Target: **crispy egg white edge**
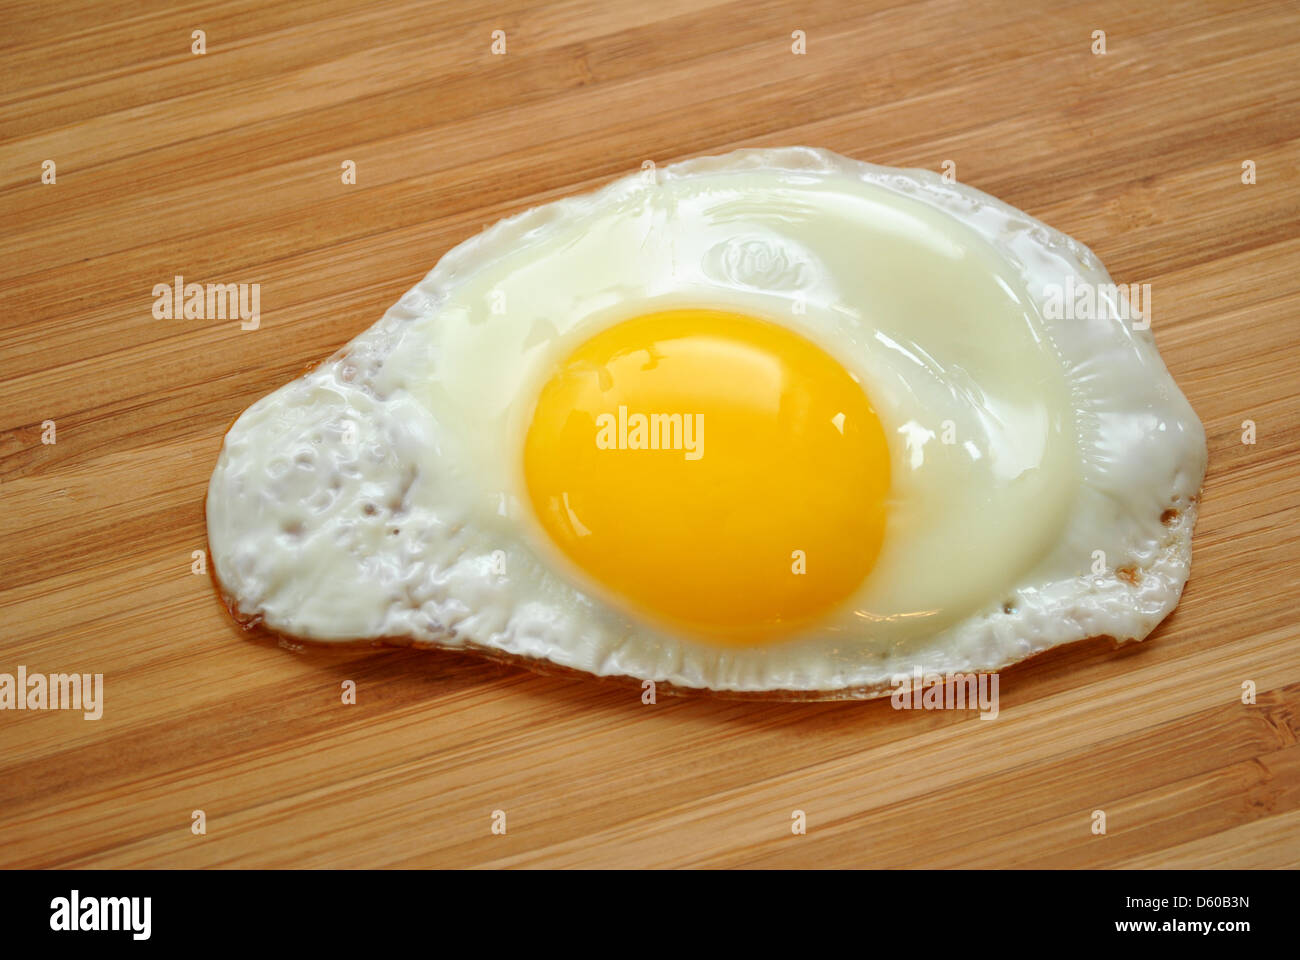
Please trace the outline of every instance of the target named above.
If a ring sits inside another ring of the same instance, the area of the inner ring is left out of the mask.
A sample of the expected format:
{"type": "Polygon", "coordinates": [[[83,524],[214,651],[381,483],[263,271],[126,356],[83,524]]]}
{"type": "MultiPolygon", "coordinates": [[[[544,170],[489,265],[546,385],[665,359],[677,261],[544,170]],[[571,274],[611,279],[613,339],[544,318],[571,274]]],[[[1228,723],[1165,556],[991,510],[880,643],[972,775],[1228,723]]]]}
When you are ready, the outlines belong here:
{"type": "MultiPolygon", "coordinates": [[[[324,643],[373,642],[468,649],[531,666],[553,665],[600,675],[656,680],[673,687],[797,697],[869,698],[891,692],[894,678],[919,666],[928,673],[991,672],[1052,647],[1098,636],[1140,641],[1176,606],[1190,571],[1191,540],[1206,457],[1203,429],[1165,368],[1149,330],[1137,330],[1114,315],[1089,321],[1088,341],[1105,340],[1105,355],[1084,358],[1094,389],[1104,390],[1106,381],[1124,383],[1130,396],[1136,387],[1142,416],[1156,410],[1179,427],[1165,435],[1137,439],[1137,423],[1097,428],[1113,446],[1128,443],[1130,456],[1153,456],[1174,466],[1167,505],[1179,514],[1163,527],[1154,548],[1131,565],[1137,574],[1125,580],[1110,568],[1103,574],[1063,579],[1017,595],[1014,617],[992,608],[941,632],[963,640],[882,659],[834,679],[791,676],[776,684],[760,676],[709,677],[689,655],[652,677],[627,669],[618,656],[584,662],[580,652],[550,643],[498,643],[492,638],[470,638],[454,631],[394,632],[347,638],[302,637],[260,605],[265,586],[251,582],[227,558],[232,514],[246,505],[250,492],[226,476],[227,452],[264,398],[239,417],[228,433],[209,486],[207,512],[214,571],[227,602],[240,616],[278,632],[324,643]]],[[[876,166],[815,148],[748,149],[685,161],[655,170],[658,182],[754,169],[848,176],[921,201],[978,230],[1024,277],[1032,296],[1030,275],[1109,285],[1110,275],[1087,247],[1011,206],[969,186],[946,182],[932,171],[876,166]]],[[[555,222],[578,221],[646,178],[642,171],[592,193],[562,199],[505,219],[451,250],[373,326],[296,384],[350,381],[378,365],[397,342],[403,325],[418,317],[433,318],[463,277],[511,252],[521,239],[555,222]]],[[[1043,320],[1052,335],[1069,336],[1068,321],[1043,320]]],[[[1079,417],[1089,416],[1089,398],[1077,395],[1079,417]]]]}

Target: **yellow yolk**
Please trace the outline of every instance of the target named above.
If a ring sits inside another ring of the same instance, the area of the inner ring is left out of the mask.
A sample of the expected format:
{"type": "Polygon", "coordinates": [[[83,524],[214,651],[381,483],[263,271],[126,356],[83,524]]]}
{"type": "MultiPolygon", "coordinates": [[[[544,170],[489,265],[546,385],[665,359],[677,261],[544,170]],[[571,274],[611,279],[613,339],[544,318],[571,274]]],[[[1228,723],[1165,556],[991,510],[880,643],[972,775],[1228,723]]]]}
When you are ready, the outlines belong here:
{"type": "Polygon", "coordinates": [[[860,384],[833,358],[805,338],[779,325],[742,315],[694,308],[643,315],[605,330],[578,346],[543,387],[524,444],[525,479],[536,515],[555,543],[585,574],[636,610],[714,641],[738,644],[764,643],[825,613],[850,596],[870,571],[882,544],[890,462],[884,432],[860,384]]]}

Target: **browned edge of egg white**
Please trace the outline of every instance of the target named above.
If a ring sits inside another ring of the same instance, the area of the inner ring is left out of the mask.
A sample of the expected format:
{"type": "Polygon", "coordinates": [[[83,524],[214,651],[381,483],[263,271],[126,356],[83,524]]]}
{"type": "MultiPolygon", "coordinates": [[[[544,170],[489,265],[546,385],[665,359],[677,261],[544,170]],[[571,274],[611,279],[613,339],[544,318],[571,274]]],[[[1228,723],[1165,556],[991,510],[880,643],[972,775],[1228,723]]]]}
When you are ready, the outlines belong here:
{"type": "MultiPolygon", "coordinates": [[[[645,681],[628,675],[598,675],[543,659],[509,653],[468,641],[453,646],[401,636],[325,641],[297,636],[268,627],[258,615],[245,615],[221,587],[209,564],[212,581],[219,598],[237,625],[249,636],[259,641],[316,650],[409,649],[428,652],[469,654],[510,667],[521,668],[542,676],[599,683],[635,691],[639,697],[645,681]]],[[[902,688],[889,683],[825,691],[776,689],[768,691],[745,691],[681,686],[660,680],[654,682],[655,691],[681,698],[696,698],[738,701],[801,702],[867,701],[883,698],[912,687],[911,681],[902,688]]],[[[1113,650],[1139,641],[1135,638],[1117,638],[1102,633],[1044,650],[1018,660],[1010,660],[994,669],[980,672],[998,672],[1013,665],[1027,664],[1045,655],[1090,644],[1108,643],[1113,650]]]]}
{"type": "MultiPolygon", "coordinates": [[[[268,627],[259,615],[249,615],[242,612],[232,597],[225,592],[216,574],[215,563],[209,563],[209,574],[214,591],[236,625],[249,637],[264,642],[316,650],[409,649],[429,652],[466,653],[510,667],[522,668],[542,676],[602,683],[626,689],[643,690],[644,680],[627,675],[598,675],[543,659],[509,653],[469,641],[453,645],[418,640],[408,636],[392,636],[331,641],[303,637],[268,627]]],[[[888,684],[842,688],[828,691],[776,689],[768,691],[746,691],[680,686],[663,680],[654,682],[656,691],[683,698],[703,698],[740,701],[821,702],[880,699],[912,686],[900,687],[888,684]]],[[[1099,634],[1040,651],[1025,658],[1007,661],[996,668],[980,672],[997,672],[1014,665],[1027,664],[1045,655],[1100,642],[1109,643],[1113,650],[1139,641],[1136,637],[1116,638],[1107,634],[1099,634]]]]}
{"type": "MultiPolygon", "coordinates": [[[[295,635],[266,626],[260,615],[244,614],[217,578],[215,562],[208,562],[208,571],[213,588],[235,623],[250,637],[281,646],[288,644],[320,650],[409,649],[434,652],[467,653],[508,666],[522,668],[543,676],[590,682],[594,680],[619,687],[643,689],[644,680],[628,675],[599,675],[539,658],[509,653],[466,640],[454,645],[419,640],[408,636],[392,636],[324,641],[295,635]]],[[[667,681],[653,681],[654,689],[681,698],[705,698],[740,701],[822,702],[878,699],[911,687],[899,687],[889,683],[843,688],[829,691],[776,689],[763,691],[740,691],[675,685],[667,681]]],[[[1136,637],[1116,638],[1108,634],[1098,634],[1042,650],[1023,658],[1010,659],[995,667],[978,672],[993,673],[1014,665],[1027,664],[1047,654],[1100,642],[1108,642],[1113,650],[1142,641],[1136,637]]],[[[324,363],[345,357],[348,350],[345,346],[328,357],[307,364],[298,377],[305,376],[324,363]]],[[[1116,568],[1116,576],[1131,586],[1137,586],[1141,576],[1134,566],[1116,568]]],[[[1162,525],[1169,526],[1179,518],[1180,512],[1175,506],[1163,510],[1160,519],[1162,525]]],[[[232,418],[222,436],[221,445],[243,412],[232,418]]],[[[203,511],[205,541],[207,528],[207,492],[205,488],[203,511]]],[[[1191,505],[1198,504],[1200,492],[1189,498],[1191,505]]],[[[1158,623],[1146,636],[1152,635],[1159,627],[1158,623]]],[[[208,556],[212,557],[211,545],[208,541],[208,556]]]]}

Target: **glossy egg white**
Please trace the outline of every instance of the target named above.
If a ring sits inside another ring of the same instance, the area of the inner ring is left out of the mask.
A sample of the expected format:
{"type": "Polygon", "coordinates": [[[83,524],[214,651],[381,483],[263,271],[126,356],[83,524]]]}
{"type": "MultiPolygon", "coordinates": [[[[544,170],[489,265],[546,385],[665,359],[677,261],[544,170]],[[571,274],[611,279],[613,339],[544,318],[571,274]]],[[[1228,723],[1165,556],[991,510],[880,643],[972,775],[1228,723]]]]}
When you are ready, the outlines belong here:
{"type": "Polygon", "coordinates": [[[324,364],[249,407],[227,434],[207,494],[208,535],[217,580],[241,617],[293,637],[324,642],[378,641],[473,649],[523,662],[709,690],[781,696],[868,697],[886,693],[899,675],[991,671],[1055,646],[1097,636],[1141,640],[1175,607],[1189,573],[1191,536],[1207,457],[1202,426],[1161,362],[1151,333],[1103,295],[1090,317],[1060,318],[1050,299],[1062,287],[1109,289],[1110,277],[1087,247],[980,191],[923,171],[877,167],[814,148],[741,150],[631,175],[596,192],[528,210],[457,246],[376,323],[324,364]],[[738,311],[786,325],[825,349],[867,389],[889,440],[893,493],[882,553],[850,603],[777,644],[717,647],[638,615],[567,565],[531,515],[519,468],[522,438],[546,372],[579,341],[623,319],[676,306],[738,311]]]}

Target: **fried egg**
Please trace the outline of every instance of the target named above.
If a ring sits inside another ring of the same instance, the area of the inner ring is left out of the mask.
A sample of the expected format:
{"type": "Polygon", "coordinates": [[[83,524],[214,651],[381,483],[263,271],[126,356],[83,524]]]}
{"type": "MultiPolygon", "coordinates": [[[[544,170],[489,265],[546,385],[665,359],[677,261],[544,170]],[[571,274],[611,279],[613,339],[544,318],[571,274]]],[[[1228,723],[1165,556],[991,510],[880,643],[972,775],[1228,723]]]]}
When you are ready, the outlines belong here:
{"type": "Polygon", "coordinates": [[[1151,334],[1088,248],[990,196],[926,171],[877,167],[813,148],[745,150],[649,170],[504,220],[452,250],[378,322],[325,363],[249,407],[227,433],[207,494],[208,534],[216,579],[238,618],[297,639],[463,648],[522,663],[715,691],[795,697],[880,696],[901,675],[992,671],[1054,646],[1097,636],[1141,640],[1175,607],[1189,573],[1191,537],[1207,454],[1202,426],[1161,362],[1151,334]],[[1081,291],[1087,310],[1062,310],[1062,291],[1081,291]]]}

